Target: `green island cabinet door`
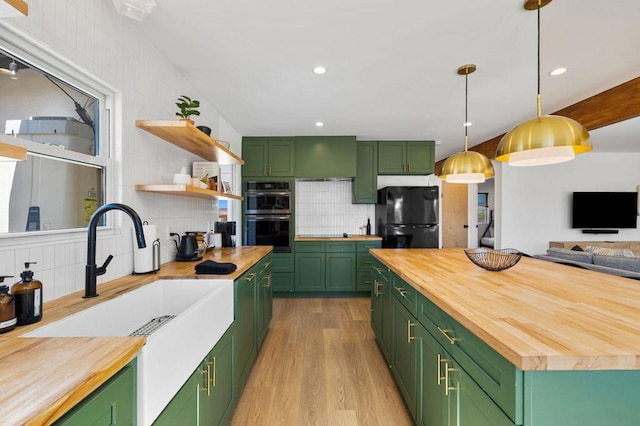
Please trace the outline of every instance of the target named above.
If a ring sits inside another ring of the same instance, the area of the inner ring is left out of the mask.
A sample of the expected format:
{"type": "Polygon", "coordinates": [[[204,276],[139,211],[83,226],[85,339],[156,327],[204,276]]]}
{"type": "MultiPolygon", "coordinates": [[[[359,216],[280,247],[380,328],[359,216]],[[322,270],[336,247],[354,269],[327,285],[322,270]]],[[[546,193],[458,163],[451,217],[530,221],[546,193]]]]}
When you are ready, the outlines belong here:
{"type": "Polygon", "coordinates": [[[420,374],[418,405],[418,419],[417,424],[425,426],[431,426],[436,425],[440,426],[448,425],[449,399],[445,392],[443,384],[443,364],[448,358],[438,343],[426,330],[422,325],[417,326],[417,336],[419,339],[419,354],[418,359],[420,374]]]}
{"type": "Polygon", "coordinates": [[[199,425],[205,426],[222,424],[224,419],[231,414],[231,405],[233,398],[233,384],[232,380],[233,364],[233,331],[231,327],[223,336],[214,347],[205,360],[200,369],[199,404],[199,425]]]}
{"type": "Polygon", "coordinates": [[[372,141],[366,142],[357,142],[357,153],[356,176],[353,183],[353,197],[352,202],[355,204],[375,204],[377,200],[377,142],[372,141]]]}
{"type": "Polygon", "coordinates": [[[416,419],[417,403],[417,365],[419,344],[416,335],[417,321],[396,297],[393,297],[392,308],[393,336],[391,351],[391,368],[399,388],[407,406],[413,418],[416,419]]]}
{"type": "Polygon", "coordinates": [[[97,426],[120,425],[131,425],[136,423],[137,414],[136,409],[136,365],[134,360],[118,372],[104,384],[78,404],[70,411],[53,424],[55,425],[80,426],[93,425],[97,426]]]}

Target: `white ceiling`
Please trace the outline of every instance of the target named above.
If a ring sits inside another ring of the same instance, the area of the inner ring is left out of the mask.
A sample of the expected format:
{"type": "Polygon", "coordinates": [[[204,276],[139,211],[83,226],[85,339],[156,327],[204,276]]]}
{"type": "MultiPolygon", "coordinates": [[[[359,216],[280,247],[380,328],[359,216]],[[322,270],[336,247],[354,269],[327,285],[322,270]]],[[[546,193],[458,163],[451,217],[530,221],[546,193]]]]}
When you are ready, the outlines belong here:
{"type": "MultiPolygon", "coordinates": [[[[463,148],[464,78],[456,74],[457,67],[474,62],[479,69],[469,77],[469,140],[471,147],[506,131],[520,122],[536,115],[536,13],[524,11],[522,0],[467,0],[445,1],[415,0],[280,0],[260,1],[238,0],[157,0],[158,5],[139,27],[199,90],[192,97],[208,100],[241,135],[356,135],[360,140],[431,139],[442,141],[435,151],[438,161],[463,148]],[[310,71],[317,65],[327,66],[328,72],[320,77],[310,71]],[[321,129],[314,126],[316,120],[326,123],[321,129]]],[[[542,10],[542,37],[541,56],[543,113],[551,113],[640,75],[640,3],[636,0],[556,0],[542,10]],[[562,65],[570,70],[560,77],[551,77],[546,73],[562,65]]],[[[593,141],[599,152],[619,138],[613,141],[593,141]]],[[[637,137],[631,144],[640,145],[637,137]]]]}

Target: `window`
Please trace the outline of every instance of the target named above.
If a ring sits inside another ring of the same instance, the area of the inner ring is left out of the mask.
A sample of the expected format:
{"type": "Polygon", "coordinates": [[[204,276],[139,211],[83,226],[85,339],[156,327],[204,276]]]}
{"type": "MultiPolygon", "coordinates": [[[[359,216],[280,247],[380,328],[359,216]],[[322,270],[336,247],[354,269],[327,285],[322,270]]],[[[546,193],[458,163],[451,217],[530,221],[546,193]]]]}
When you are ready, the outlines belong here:
{"type": "Polygon", "coordinates": [[[56,71],[55,64],[40,62],[35,58],[24,59],[16,54],[21,49],[4,42],[0,34],[0,141],[28,149],[27,161],[15,163],[10,162],[0,163],[0,234],[84,228],[95,210],[105,202],[106,175],[109,164],[109,112],[106,107],[108,97],[105,90],[97,89],[81,75],[70,78],[67,65],[67,73],[56,71]]]}

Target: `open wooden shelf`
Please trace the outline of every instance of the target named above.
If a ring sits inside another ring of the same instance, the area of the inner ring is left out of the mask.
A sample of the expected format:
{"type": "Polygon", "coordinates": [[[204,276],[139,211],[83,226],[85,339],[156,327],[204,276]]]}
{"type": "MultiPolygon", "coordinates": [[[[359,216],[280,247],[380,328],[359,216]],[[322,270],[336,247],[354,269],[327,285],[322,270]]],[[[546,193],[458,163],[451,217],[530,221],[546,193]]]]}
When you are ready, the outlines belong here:
{"type": "Polygon", "coordinates": [[[243,200],[242,196],[210,190],[188,185],[162,184],[136,184],[135,189],[136,191],[157,193],[168,195],[174,195],[206,199],[218,199],[243,200]]]}
{"type": "Polygon", "coordinates": [[[189,122],[172,120],[136,120],[136,127],[140,128],[152,134],[184,149],[208,161],[217,162],[220,164],[232,164],[243,165],[244,161],[239,157],[215,140],[202,132],[189,122]]]}

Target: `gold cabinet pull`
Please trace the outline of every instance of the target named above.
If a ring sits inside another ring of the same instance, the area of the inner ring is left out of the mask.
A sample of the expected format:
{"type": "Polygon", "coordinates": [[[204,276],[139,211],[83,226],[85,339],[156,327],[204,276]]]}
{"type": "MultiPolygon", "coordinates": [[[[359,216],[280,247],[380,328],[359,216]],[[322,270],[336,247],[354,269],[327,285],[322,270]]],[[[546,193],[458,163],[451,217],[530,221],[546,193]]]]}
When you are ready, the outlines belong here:
{"type": "Polygon", "coordinates": [[[267,277],[267,283],[265,285],[266,288],[270,288],[271,286],[271,274],[267,274],[266,279],[267,277]]]}
{"type": "Polygon", "coordinates": [[[210,396],[210,391],[211,391],[210,387],[211,377],[211,366],[209,362],[207,362],[206,365],[206,369],[200,370],[200,371],[204,376],[206,373],[206,381],[205,379],[206,387],[200,390],[207,393],[207,396],[210,396]]]}
{"type": "Polygon", "coordinates": [[[410,342],[416,338],[411,335],[411,327],[413,327],[417,324],[415,323],[411,323],[411,321],[409,320],[407,320],[407,343],[412,343],[410,342]]]}
{"type": "Polygon", "coordinates": [[[370,261],[364,261],[364,265],[365,264],[369,265],[373,263],[370,261]]]}
{"type": "Polygon", "coordinates": [[[267,269],[271,264],[273,262],[268,262],[263,265],[263,269],[267,269]]]}
{"type": "Polygon", "coordinates": [[[407,296],[405,296],[407,292],[407,291],[403,289],[405,288],[396,287],[394,286],[395,289],[399,292],[401,296],[405,297],[407,296]]]}
{"type": "Polygon", "coordinates": [[[247,277],[243,278],[248,281],[252,281],[253,279],[256,275],[255,273],[250,273],[247,277]]]}
{"type": "Polygon", "coordinates": [[[407,172],[410,172],[410,162],[408,162],[407,165],[407,172]]]}
{"type": "Polygon", "coordinates": [[[443,378],[441,372],[441,363],[446,360],[442,358],[439,352],[437,355],[437,384],[439,385],[441,384],[441,380],[445,379],[443,378]]]}
{"type": "Polygon", "coordinates": [[[382,268],[379,268],[374,266],[373,268],[380,274],[383,272],[382,268]]]}
{"type": "Polygon", "coordinates": [[[449,381],[449,373],[457,370],[453,369],[455,368],[450,368],[448,362],[445,362],[445,396],[449,396],[449,391],[457,390],[455,386],[450,386],[449,381]]]}
{"type": "Polygon", "coordinates": [[[378,288],[379,283],[378,281],[374,279],[374,296],[378,297],[380,295],[379,290],[379,286],[378,288]]]}
{"type": "Polygon", "coordinates": [[[405,172],[406,171],[405,167],[405,163],[403,161],[402,164],[402,171],[405,172]]]}
{"type": "Polygon", "coordinates": [[[267,176],[267,168],[268,167],[264,166],[263,175],[266,176],[267,176]]]}
{"type": "Polygon", "coordinates": [[[216,387],[216,357],[213,357],[211,362],[207,364],[211,364],[213,368],[213,370],[211,380],[211,386],[216,387]]]}
{"type": "Polygon", "coordinates": [[[448,335],[448,331],[450,330],[445,330],[440,327],[437,327],[438,331],[448,340],[450,344],[455,344],[457,338],[452,337],[448,335]]]}

